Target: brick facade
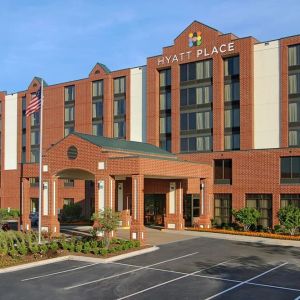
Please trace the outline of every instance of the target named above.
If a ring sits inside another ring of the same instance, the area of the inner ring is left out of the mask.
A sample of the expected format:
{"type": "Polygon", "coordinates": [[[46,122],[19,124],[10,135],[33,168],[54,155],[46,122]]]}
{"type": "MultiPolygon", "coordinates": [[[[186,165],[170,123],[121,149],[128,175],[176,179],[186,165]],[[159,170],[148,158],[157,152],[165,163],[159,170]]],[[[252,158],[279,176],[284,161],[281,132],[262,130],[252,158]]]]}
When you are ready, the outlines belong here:
{"type": "MultiPolygon", "coordinates": [[[[214,216],[214,194],[230,194],[232,198],[232,208],[240,208],[245,206],[246,194],[272,194],[272,226],[278,223],[277,212],[280,207],[280,194],[300,194],[299,185],[281,184],[280,171],[280,158],[287,156],[300,156],[300,148],[288,148],[288,46],[300,43],[300,36],[283,38],[279,40],[280,76],[280,149],[254,149],[254,48],[258,41],[252,37],[239,38],[233,34],[223,34],[217,30],[195,21],[176,38],[173,45],[163,48],[161,55],[147,58],[147,93],[146,114],[142,117],[147,119],[147,142],[159,147],[160,131],[160,96],[159,71],[167,68],[171,68],[171,152],[176,156],[167,159],[154,155],[102,148],[86,141],[75,135],[64,138],[64,87],[75,85],[75,131],[92,135],[92,81],[103,80],[104,85],[103,106],[103,135],[112,139],[114,128],[114,78],[126,77],[126,140],[131,141],[131,118],[132,104],[130,92],[132,88],[131,68],[112,72],[98,62],[86,78],[69,82],[46,86],[44,91],[43,154],[43,164],[49,167],[43,174],[43,182],[48,183],[48,208],[42,207],[48,212],[43,217],[43,226],[54,232],[59,232],[58,210],[62,208],[64,199],[71,198],[77,203],[82,204],[84,214],[88,216],[102,205],[99,184],[104,184],[104,205],[118,210],[118,184],[122,182],[123,192],[122,226],[128,226],[131,219],[131,237],[145,241],[144,221],[145,203],[145,195],[165,195],[165,203],[164,224],[165,228],[183,229],[185,221],[184,203],[187,195],[200,195],[201,214],[195,220],[199,225],[210,226],[210,221],[214,216]],[[212,89],[213,93],[212,110],[212,151],[183,153],[180,148],[180,65],[212,58],[212,89]],[[239,98],[240,120],[240,151],[224,151],[225,122],[224,117],[224,59],[239,55],[239,73],[240,93],[239,98]],[[225,184],[214,184],[214,163],[215,159],[232,159],[232,182],[225,184]],[[202,39],[201,45],[190,47],[188,43],[189,32],[200,32],[202,39]],[[68,148],[73,145],[78,149],[78,157],[71,161],[66,155],[68,148]],[[74,187],[65,187],[63,180],[69,176],[75,180],[74,187]],[[98,169],[98,162],[105,162],[105,169],[98,169]],[[84,180],[88,180],[94,184],[87,185],[84,180]],[[76,170],[77,178],[71,170],[76,170]]],[[[26,118],[26,163],[22,163],[22,98],[26,96],[26,106],[30,104],[31,96],[40,86],[40,78],[34,78],[26,90],[17,93],[18,108],[17,113],[18,126],[17,135],[17,170],[5,170],[4,165],[5,159],[4,146],[1,147],[1,171],[0,206],[18,208],[22,211],[23,229],[30,229],[30,198],[38,198],[38,188],[30,186],[28,179],[39,175],[37,163],[30,163],[31,137],[31,129],[30,118],[26,118]]],[[[1,120],[2,124],[1,145],[5,145],[5,120],[6,92],[0,92],[0,99],[2,106],[1,120]]]]}

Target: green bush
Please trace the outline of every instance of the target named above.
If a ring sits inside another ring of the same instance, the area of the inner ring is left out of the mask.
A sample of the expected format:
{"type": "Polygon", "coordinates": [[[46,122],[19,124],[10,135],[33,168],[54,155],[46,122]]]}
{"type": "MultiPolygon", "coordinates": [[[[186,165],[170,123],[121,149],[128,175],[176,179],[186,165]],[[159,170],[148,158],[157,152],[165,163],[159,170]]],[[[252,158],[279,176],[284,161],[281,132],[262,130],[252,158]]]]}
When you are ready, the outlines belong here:
{"type": "Polygon", "coordinates": [[[91,249],[91,246],[89,242],[85,242],[83,246],[83,250],[82,250],[84,254],[90,253],[91,249]]]}
{"type": "Polygon", "coordinates": [[[82,208],[80,204],[79,203],[75,203],[75,204],[64,205],[63,209],[62,210],[62,220],[65,221],[76,220],[80,219],[80,217],[82,212],[82,208]]]}
{"type": "Polygon", "coordinates": [[[58,252],[57,251],[59,247],[58,243],[56,241],[52,241],[48,246],[48,248],[54,252],[58,252]]]}
{"type": "Polygon", "coordinates": [[[101,250],[100,248],[100,253],[102,256],[106,256],[108,253],[108,249],[106,248],[102,248],[101,250]]]}
{"type": "Polygon", "coordinates": [[[48,248],[47,244],[40,244],[39,247],[39,253],[43,255],[47,253],[48,252],[48,248]]]}
{"type": "Polygon", "coordinates": [[[293,236],[300,227],[300,208],[291,205],[287,205],[289,206],[280,209],[278,213],[278,216],[280,223],[289,234],[293,236]]]}
{"type": "Polygon", "coordinates": [[[250,208],[246,207],[239,210],[232,210],[232,214],[237,222],[241,224],[243,226],[244,230],[245,231],[249,231],[249,230],[252,225],[256,225],[257,223],[258,218],[261,216],[261,213],[257,210],[254,208],[250,208]]]}
{"type": "Polygon", "coordinates": [[[75,249],[76,252],[82,252],[83,247],[83,243],[80,241],[79,240],[76,244],[75,249]]]}

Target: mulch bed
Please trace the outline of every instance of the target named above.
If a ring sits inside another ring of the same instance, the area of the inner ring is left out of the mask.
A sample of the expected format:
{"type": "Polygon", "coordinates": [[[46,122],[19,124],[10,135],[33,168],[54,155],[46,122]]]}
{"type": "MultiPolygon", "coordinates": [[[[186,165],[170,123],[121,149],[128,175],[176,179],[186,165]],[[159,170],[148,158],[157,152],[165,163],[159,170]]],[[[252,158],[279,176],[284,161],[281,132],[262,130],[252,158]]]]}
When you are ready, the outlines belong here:
{"type": "Polygon", "coordinates": [[[186,228],[186,230],[191,231],[205,232],[218,233],[224,234],[239,235],[246,236],[259,237],[275,239],[288,240],[300,241],[300,235],[290,236],[291,235],[262,232],[246,232],[233,230],[219,229],[213,229],[195,228],[186,228]]]}
{"type": "Polygon", "coordinates": [[[138,248],[130,248],[130,249],[112,253],[108,253],[108,254],[104,256],[99,254],[100,255],[95,255],[91,253],[86,254],[82,253],[75,252],[71,252],[67,250],[59,250],[55,252],[49,250],[45,255],[38,254],[32,255],[32,254],[24,256],[21,256],[17,258],[13,258],[7,255],[7,256],[0,257],[0,269],[3,268],[19,265],[40,261],[53,258],[66,256],[69,255],[80,256],[98,258],[107,258],[136,251],[139,250],[145,249],[151,247],[151,245],[146,245],[138,248]]]}

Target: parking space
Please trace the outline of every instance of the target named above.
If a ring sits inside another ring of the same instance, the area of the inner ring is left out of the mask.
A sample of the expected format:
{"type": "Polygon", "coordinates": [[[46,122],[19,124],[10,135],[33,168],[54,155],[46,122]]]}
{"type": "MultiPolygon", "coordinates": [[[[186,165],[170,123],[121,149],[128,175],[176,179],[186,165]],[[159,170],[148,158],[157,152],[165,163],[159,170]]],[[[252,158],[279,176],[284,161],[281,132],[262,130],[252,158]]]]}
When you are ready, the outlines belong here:
{"type": "Polygon", "coordinates": [[[170,244],[161,245],[158,251],[112,263],[89,263],[74,261],[67,261],[0,275],[0,291],[2,299],[147,299],[261,299],[266,296],[272,299],[297,299],[300,295],[300,248],[282,247],[204,238],[197,238],[170,244]]]}

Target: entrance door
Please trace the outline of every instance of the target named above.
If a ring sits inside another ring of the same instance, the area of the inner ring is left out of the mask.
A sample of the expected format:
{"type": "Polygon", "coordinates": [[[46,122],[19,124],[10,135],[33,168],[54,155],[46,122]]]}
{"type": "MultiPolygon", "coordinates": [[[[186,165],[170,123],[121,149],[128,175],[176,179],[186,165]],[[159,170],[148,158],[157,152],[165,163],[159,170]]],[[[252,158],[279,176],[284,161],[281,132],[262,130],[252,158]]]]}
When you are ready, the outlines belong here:
{"type": "Polygon", "coordinates": [[[191,227],[193,224],[193,219],[200,216],[200,198],[198,194],[193,194],[195,195],[185,195],[184,200],[184,214],[185,224],[187,227],[191,227]]]}
{"type": "Polygon", "coordinates": [[[166,195],[164,194],[155,194],[151,195],[145,195],[144,198],[144,224],[147,225],[164,226],[164,219],[166,208],[166,195]]]}

